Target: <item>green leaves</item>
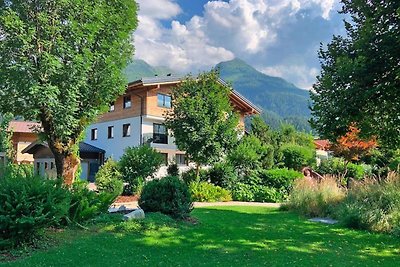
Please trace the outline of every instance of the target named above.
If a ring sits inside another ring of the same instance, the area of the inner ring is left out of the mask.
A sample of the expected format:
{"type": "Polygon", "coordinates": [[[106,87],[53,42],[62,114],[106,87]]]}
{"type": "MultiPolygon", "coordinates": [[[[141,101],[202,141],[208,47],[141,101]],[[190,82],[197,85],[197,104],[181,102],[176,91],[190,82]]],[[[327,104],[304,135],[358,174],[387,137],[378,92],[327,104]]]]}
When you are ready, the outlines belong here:
{"type": "Polygon", "coordinates": [[[166,126],[172,131],[175,138],[175,142],[180,150],[185,151],[189,158],[198,164],[210,164],[218,161],[223,154],[237,142],[237,134],[238,117],[231,106],[229,96],[231,89],[220,82],[218,73],[213,70],[210,72],[201,74],[196,78],[188,76],[186,80],[173,90],[172,94],[173,104],[173,109],[166,114],[166,126]]]}

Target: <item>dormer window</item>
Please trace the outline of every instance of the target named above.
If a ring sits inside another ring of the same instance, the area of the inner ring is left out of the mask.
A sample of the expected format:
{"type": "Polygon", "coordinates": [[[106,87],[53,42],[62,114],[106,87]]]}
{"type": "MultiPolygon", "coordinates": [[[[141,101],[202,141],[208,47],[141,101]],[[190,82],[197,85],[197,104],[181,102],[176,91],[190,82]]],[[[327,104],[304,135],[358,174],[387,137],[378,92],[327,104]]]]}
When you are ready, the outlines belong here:
{"type": "Polygon", "coordinates": [[[123,107],[124,109],[131,108],[132,104],[131,101],[131,97],[129,94],[128,96],[124,96],[123,101],[123,107]]]}

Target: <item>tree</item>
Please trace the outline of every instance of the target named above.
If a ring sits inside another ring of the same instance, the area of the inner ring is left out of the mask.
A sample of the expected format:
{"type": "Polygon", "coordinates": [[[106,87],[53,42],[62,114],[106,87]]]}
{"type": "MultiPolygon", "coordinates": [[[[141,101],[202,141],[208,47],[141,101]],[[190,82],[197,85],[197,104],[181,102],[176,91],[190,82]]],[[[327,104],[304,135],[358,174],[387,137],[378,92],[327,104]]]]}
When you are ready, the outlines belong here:
{"type": "Polygon", "coordinates": [[[214,70],[201,74],[197,77],[188,76],[182,83],[172,90],[173,108],[166,113],[166,127],[171,130],[175,138],[175,142],[179,149],[186,152],[188,159],[196,163],[196,178],[199,174],[199,169],[201,165],[210,164],[219,161],[222,155],[237,142],[237,135],[238,117],[230,103],[229,96],[231,88],[220,82],[218,73],[214,70]]]}
{"type": "Polygon", "coordinates": [[[81,0],[68,1],[64,0],[12,0],[0,2],[0,112],[10,111],[27,119],[41,122],[43,133],[41,137],[47,142],[54,156],[58,177],[63,177],[66,184],[72,184],[79,161],[77,154],[77,145],[85,129],[116,97],[124,92],[126,83],[122,70],[124,69],[132,55],[131,35],[137,24],[136,5],[133,0],[95,0],[91,1],[81,0]]]}
{"type": "Polygon", "coordinates": [[[372,1],[364,0],[358,1],[342,0],[344,5],[341,12],[351,14],[352,22],[345,22],[346,37],[335,36],[325,49],[321,47],[319,54],[322,70],[317,82],[313,87],[315,92],[310,94],[313,102],[311,108],[313,117],[311,121],[313,127],[320,133],[322,138],[327,138],[334,142],[338,137],[346,134],[349,125],[354,122],[364,136],[375,136],[382,146],[400,148],[400,96],[399,92],[400,84],[400,2],[396,0],[380,1],[372,1]]]}
{"type": "Polygon", "coordinates": [[[12,129],[9,129],[9,124],[13,117],[11,113],[7,113],[3,115],[0,115],[0,152],[4,152],[7,160],[7,162],[13,162],[15,157],[15,151],[11,139],[13,134],[12,129]]]}

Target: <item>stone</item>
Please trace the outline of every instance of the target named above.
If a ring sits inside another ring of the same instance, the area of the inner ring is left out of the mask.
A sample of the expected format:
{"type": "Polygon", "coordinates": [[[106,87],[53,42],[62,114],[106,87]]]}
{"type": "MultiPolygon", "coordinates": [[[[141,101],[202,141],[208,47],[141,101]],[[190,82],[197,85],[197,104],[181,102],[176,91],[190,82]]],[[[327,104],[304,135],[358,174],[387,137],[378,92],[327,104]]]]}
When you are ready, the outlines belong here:
{"type": "Polygon", "coordinates": [[[145,218],[145,214],[143,210],[139,208],[140,209],[137,209],[129,213],[124,215],[123,218],[125,221],[130,220],[135,220],[133,219],[138,220],[143,219],[145,218]]]}
{"type": "Polygon", "coordinates": [[[330,218],[311,218],[313,219],[309,219],[309,221],[316,222],[318,222],[326,224],[335,224],[339,222],[336,220],[334,220],[330,218]]]}

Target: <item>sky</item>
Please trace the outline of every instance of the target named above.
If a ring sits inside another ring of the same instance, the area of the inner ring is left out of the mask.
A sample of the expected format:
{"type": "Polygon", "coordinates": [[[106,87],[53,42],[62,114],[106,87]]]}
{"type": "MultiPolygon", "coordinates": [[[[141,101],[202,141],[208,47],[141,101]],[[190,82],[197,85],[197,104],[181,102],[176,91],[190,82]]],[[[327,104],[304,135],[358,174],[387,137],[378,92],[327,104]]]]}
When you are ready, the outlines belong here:
{"type": "Polygon", "coordinates": [[[195,0],[137,0],[140,9],[138,14],[139,26],[134,34],[135,58],[143,59],[152,66],[166,66],[179,73],[196,73],[200,71],[209,70],[219,62],[239,58],[243,60],[263,73],[273,76],[281,77],[301,88],[310,89],[320,71],[320,65],[317,54],[321,43],[326,44],[331,40],[334,34],[345,34],[342,15],[337,12],[341,6],[338,0],[233,0],[217,1],[195,0]]]}

